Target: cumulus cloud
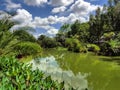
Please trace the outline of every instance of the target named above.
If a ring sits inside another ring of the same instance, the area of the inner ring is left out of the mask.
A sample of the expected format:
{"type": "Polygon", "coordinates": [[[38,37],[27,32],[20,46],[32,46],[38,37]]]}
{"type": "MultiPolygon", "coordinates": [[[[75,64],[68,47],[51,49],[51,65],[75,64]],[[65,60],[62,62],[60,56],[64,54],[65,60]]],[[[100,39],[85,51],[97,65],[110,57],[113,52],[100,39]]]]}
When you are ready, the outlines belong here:
{"type": "MultiPolygon", "coordinates": [[[[23,9],[18,9],[17,11],[17,15],[14,16],[10,19],[17,22],[18,22],[20,23],[16,25],[11,29],[15,29],[20,28],[25,26],[29,26],[33,28],[42,29],[46,30],[45,31],[44,35],[50,35],[48,36],[56,34],[58,31],[59,30],[54,27],[52,27],[56,24],[72,23],[76,21],[77,20],[81,21],[79,22],[84,22],[88,21],[89,17],[89,14],[95,10],[98,8],[96,7],[102,7],[98,5],[96,5],[90,4],[90,3],[83,0],[76,0],[74,3],[74,0],[50,0],[51,4],[51,5],[55,6],[52,11],[52,13],[57,13],[67,11],[67,15],[65,16],[57,15],[53,15],[55,16],[49,15],[49,16],[44,18],[40,17],[34,17],[33,19],[32,14],[30,14],[27,10],[23,9]],[[71,4],[71,6],[69,6],[69,8],[68,9],[66,5],[70,5],[71,4]]],[[[34,1],[34,6],[35,5],[41,5],[40,3],[38,4],[38,3],[35,4],[35,2],[36,2],[38,1],[36,0],[34,1]]],[[[30,2],[29,3],[33,1],[31,0],[29,0],[30,2]]],[[[47,2],[47,1],[48,0],[44,1],[47,2]]],[[[27,0],[24,1],[29,1],[27,0]]],[[[43,0],[39,0],[41,1],[43,0]]],[[[31,5],[30,3],[29,5],[31,5]]]]}
{"type": "Polygon", "coordinates": [[[75,1],[73,0],[50,0],[50,4],[53,6],[67,6],[73,3],[75,1]]]}
{"type": "Polygon", "coordinates": [[[21,28],[22,27],[29,26],[33,28],[36,27],[32,25],[34,24],[31,23],[33,19],[32,20],[32,16],[27,10],[23,9],[18,9],[17,12],[17,14],[11,18],[11,20],[18,23],[19,24],[14,25],[11,29],[11,30],[15,30],[21,28]]]}
{"type": "Polygon", "coordinates": [[[32,18],[32,16],[27,10],[23,9],[18,9],[17,12],[17,14],[10,19],[13,21],[18,22],[18,24],[13,26],[12,29],[14,30],[18,29],[22,27],[28,26],[34,28],[41,28],[47,30],[47,32],[51,34],[55,34],[58,30],[53,27],[52,25],[59,23],[61,24],[65,23],[69,23],[67,22],[72,23],[77,19],[80,20],[85,21],[85,19],[81,17],[76,16],[74,13],[71,13],[69,16],[65,17],[64,16],[60,17],[56,16],[57,15],[53,16],[51,15],[49,16],[44,18],[38,17],[36,17],[32,18]]]}
{"type": "Polygon", "coordinates": [[[15,9],[21,8],[21,4],[18,4],[14,3],[10,0],[6,0],[6,4],[7,2],[6,7],[6,8],[8,11],[13,10],[17,10],[15,9]]]}
{"type": "Polygon", "coordinates": [[[41,28],[47,31],[46,32],[45,34],[49,35],[53,35],[57,34],[58,31],[59,30],[50,25],[52,24],[56,24],[57,22],[57,17],[55,16],[56,17],[50,16],[46,18],[36,17],[35,17],[33,22],[31,23],[35,26],[37,27],[35,28],[41,28]]]}
{"type": "Polygon", "coordinates": [[[17,22],[22,23],[30,22],[32,20],[32,16],[27,10],[23,9],[18,9],[17,11],[17,15],[15,15],[12,19],[12,20],[17,22]]]}
{"type": "Polygon", "coordinates": [[[61,7],[57,7],[52,9],[52,13],[58,13],[63,12],[67,9],[66,8],[65,6],[59,6],[61,7]]]}
{"type": "Polygon", "coordinates": [[[47,3],[47,0],[24,0],[24,3],[28,4],[26,5],[35,6],[40,6],[44,4],[45,3],[47,3]]]}
{"type": "Polygon", "coordinates": [[[72,12],[81,16],[87,15],[91,12],[97,9],[97,7],[102,7],[98,5],[93,5],[90,3],[83,0],[78,0],[70,7],[70,11],[72,11],[72,12]]]}
{"type": "Polygon", "coordinates": [[[54,19],[58,17],[54,16],[56,17],[50,16],[46,18],[37,17],[33,18],[32,17],[32,16],[27,10],[23,9],[18,9],[17,12],[17,14],[10,19],[13,21],[17,22],[19,23],[15,25],[10,29],[12,30],[16,30],[21,28],[24,27],[29,26],[27,27],[36,28],[41,28],[45,30],[46,30],[46,34],[49,35],[53,35],[57,33],[58,31],[58,29],[56,29],[52,26],[49,24],[55,24],[57,21],[54,19]]]}
{"type": "Polygon", "coordinates": [[[58,33],[58,29],[52,28],[46,32],[49,33],[47,34],[54,35],[58,33]]]}

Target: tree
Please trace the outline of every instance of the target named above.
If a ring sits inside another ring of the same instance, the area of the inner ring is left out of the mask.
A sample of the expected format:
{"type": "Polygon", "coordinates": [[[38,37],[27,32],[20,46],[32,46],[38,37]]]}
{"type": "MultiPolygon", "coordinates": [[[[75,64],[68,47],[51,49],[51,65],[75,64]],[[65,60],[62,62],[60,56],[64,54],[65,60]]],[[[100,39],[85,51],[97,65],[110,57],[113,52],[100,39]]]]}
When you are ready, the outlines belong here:
{"type": "Polygon", "coordinates": [[[59,31],[56,35],[56,37],[55,37],[57,42],[58,42],[63,46],[64,46],[65,40],[65,38],[69,37],[68,32],[72,31],[71,30],[71,25],[69,24],[65,24],[67,23],[64,24],[61,26],[59,31]]]}
{"type": "Polygon", "coordinates": [[[57,43],[54,38],[51,38],[44,35],[40,35],[38,38],[37,42],[38,40],[38,43],[42,46],[40,47],[47,48],[52,48],[57,46],[57,43]]]}
{"type": "Polygon", "coordinates": [[[87,43],[88,42],[89,34],[88,29],[89,31],[89,24],[87,23],[81,23],[80,26],[80,28],[78,32],[77,31],[78,38],[80,42],[87,43]]]}
{"type": "MultiPolygon", "coordinates": [[[[36,39],[32,36],[34,35],[29,34],[26,30],[32,30],[31,28],[27,27],[23,27],[22,29],[18,30],[17,30],[13,32],[10,31],[11,27],[17,23],[10,21],[10,19],[9,19],[10,17],[5,17],[1,19],[0,20],[0,55],[15,55],[19,53],[19,50],[16,50],[16,52],[14,52],[15,47],[19,46],[19,44],[25,42],[23,41],[27,41],[25,45],[24,52],[27,52],[28,54],[27,49],[30,49],[31,51],[31,52],[35,50],[35,48],[30,48],[30,45],[34,46],[38,46],[36,45],[33,44],[36,42],[36,39]],[[33,41],[34,43],[32,43],[33,41]]],[[[31,54],[35,54],[33,53],[28,53],[31,54]]],[[[38,44],[39,48],[40,46],[38,44]]],[[[20,48],[21,49],[23,50],[24,49],[20,48]]]]}
{"type": "Polygon", "coordinates": [[[71,30],[70,28],[70,24],[65,24],[67,23],[63,24],[60,28],[59,32],[57,33],[62,34],[66,35],[67,32],[71,30]]]}
{"type": "Polygon", "coordinates": [[[98,7],[96,11],[96,13],[95,17],[92,15],[90,15],[90,19],[89,23],[90,27],[89,31],[90,35],[90,40],[88,40],[92,43],[98,42],[99,44],[100,39],[104,32],[103,27],[104,23],[102,22],[101,21],[101,11],[99,7],[98,7]]]}
{"type": "Polygon", "coordinates": [[[32,55],[36,56],[41,54],[42,50],[39,44],[31,42],[21,42],[17,44],[13,47],[13,50],[12,48],[13,52],[17,53],[16,54],[16,58],[17,57],[21,56],[22,59],[23,56],[32,55]]]}
{"type": "Polygon", "coordinates": [[[80,22],[77,20],[76,19],[75,24],[74,22],[71,26],[71,33],[73,37],[76,33],[77,34],[80,29],[80,22]]]}
{"type": "Polygon", "coordinates": [[[61,46],[65,46],[65,42],[66,36],[63,34],[59,33],[57,34],[56,34],[55,38],[59,45],[61,46]]]}
{"type": "MultiPolygon", "coordinates": [[[[8,52],[10,50],[12,45],[13,45],[13,41],[15,44],[16,42],[15,38],[10,31],[10,28],[15,24],[9,20],[9,17],[5,17],[1,19],[0,20],[0,48],[2,52],[2,54],[5,54],[7,50],[8,52]]],[[[1,52],[0,51],[0,53],[1,53],[1,52]]]]}

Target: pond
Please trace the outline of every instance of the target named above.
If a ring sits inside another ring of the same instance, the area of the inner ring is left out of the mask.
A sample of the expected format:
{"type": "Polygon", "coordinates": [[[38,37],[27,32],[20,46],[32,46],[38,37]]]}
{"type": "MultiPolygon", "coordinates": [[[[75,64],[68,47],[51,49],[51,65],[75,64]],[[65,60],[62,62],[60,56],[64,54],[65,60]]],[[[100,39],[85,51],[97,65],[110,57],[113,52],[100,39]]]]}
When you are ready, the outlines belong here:
{"type": "Polygon", "coordinates": [[[120,57],[110,57],[98,56],[92,53],[80,54],[82,53],[75,53],[66,51],[56,50],[45,50],[43,56],[37,59],[30,62],[31,63],[33,64],[33,69],[35,69],[37,68],[41,70],[47,74],[45,75],[51,75],[52,79],[60,82],[64,81],[65,83],[66,90],[67,90],[68,86],[68,85],[78,90],[86,90],[87,87],[88,89],[89,90],[120,90],[120,67],[119,65],[120,57]],[[115,62],[112,62],[113,61],[115,62]]]}

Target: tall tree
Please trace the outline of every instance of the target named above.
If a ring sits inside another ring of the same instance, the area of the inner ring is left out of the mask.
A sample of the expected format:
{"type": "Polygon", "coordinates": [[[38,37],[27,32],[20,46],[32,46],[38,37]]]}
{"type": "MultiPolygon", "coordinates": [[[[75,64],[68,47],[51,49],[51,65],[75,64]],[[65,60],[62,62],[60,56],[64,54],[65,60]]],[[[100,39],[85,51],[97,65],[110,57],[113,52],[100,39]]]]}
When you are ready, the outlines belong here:
{"type": "Polygon", "coordinates": [[[71,26],[71,33],[73,37],[76,33],[77,34],[80,29],[80,22],[77,20],[76,19],[75,24],[74,22],[71,26]]]}
{"type": "Polygon", "coordinates": [[[100,38],[104,32],[103,29],[103,22],[101,22],[101,11],[99,7],[98,8],[96,11],[96,14],[94,18],[93,15],[90,15],[90,22],[89,20],[90,28],[89,30],[90,34],[90,42],[93,43],[97,41],[99,44],[100,38]]]}
{"type": "Polygon", "coordinates": [[[72,30],[70,28],[70,24],[66,24],[66,23],[62,25],[59,31],[60,34],[64,34],[65,35],[68,31],[72,30]]]}

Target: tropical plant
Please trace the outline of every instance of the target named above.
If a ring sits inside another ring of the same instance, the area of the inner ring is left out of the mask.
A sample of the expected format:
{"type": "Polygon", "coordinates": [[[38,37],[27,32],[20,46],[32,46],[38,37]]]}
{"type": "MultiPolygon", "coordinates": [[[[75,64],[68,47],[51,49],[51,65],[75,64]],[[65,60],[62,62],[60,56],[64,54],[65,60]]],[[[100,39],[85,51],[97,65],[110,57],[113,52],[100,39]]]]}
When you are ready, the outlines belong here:
{"type": "Polygon", "coordinates": [[[86,48],[82,45],[78,39],[72,38],[67,38],[65,42],[65,46],[67,47],[69,51],[78,52],[86,52],[86,48]]]}
{"type": "Polygon", "coordinates": [[[27,31],[25,30],[20,30],[22,29],[18,30],[17,30],[13,32],[13,35],[16,36],[17,40],[22,41],[37,42],[36,41],[36,40],[34,36],[27,31]]]}
{"type": "Polygon", "coordinates": [[[34,31],[35,30],[29,27],[24,27],[18,30],[14,30],[13,32],[10,30],[13,25],[16,24],[16,23],[9,20],[10,17],[5,17],[1,19],[0,20],[0,55],[14,55],[18,54],[17,55],[21,53],[25,55],[30,55],[30,54],[34,55],[40,51],[41,53],[41,50],[40,45],[38,49],[38,44],[36,44],[36,40],[34,36],[29,33],[28,30],[30,31],[34,31]],[[22,48],[20,53],[19,49],[22,48]],[[27,52],[27,48],[29,51],[30,52],[27,52]],[[29,42],[34,42],[34,44],[32,43],[29,42]],[[23,42],[27,41],[26,42],[26,43],[23,42]],[[17,48],[18,50],[15,49],[17,48]],[[32,45],[29,45],[30,44],[32,45]]]}
{"type": "Polygon", "coordinates": [[[89,44],[87,45],[88,51],[96,52],[94,53],[98,54],[100,50],[100,47],[94,44],[89,44]]]}
{"type": "Polygon", "coordinates": [[[31,65],[28,65],[18,61],[15,58],[11,57],[10,58],[4,57],[0,57],[0,90],[60,90],[64,89],[64,84],[62,83],[59,84],[58,82],[52,80],[50,76],[46,77],[45,76],[41,71],[37,70],[32,70],[32,69],[31,65]]]}
{"type": "Polygon", "coordinates": [[[16,53],[18,58],[21,57],[22,59],[23,56],[32,55],[36,56],[41,54],[42,49],[41,48],[39,44],[30,42],[21,42],[17,44],[13,47],[13,51],[16,53]]]}

